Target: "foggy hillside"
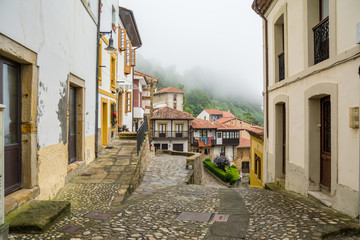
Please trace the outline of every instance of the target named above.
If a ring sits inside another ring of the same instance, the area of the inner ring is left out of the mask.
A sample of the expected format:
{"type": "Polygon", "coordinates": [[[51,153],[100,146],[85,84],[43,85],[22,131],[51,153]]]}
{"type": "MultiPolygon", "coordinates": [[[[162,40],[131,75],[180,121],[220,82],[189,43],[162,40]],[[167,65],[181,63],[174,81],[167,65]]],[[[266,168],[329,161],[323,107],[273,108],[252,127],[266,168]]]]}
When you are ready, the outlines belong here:
{"type": "Polygon", "coordinates": [[[146,73],[159,79],[158,90],[170,86],[183,90],[185,92],[184,111],[191,113],[195,117],[204,109],[219,109],[225,111],[229,109],[235,116],[262,126],[263,124],[263,113],[261,107],[261,96],[258,96],[249,89],[247,87],[246,81],[240,79],[240,76],[228,76],[226,71],[220,71],[206,70],[200,67],[196,67],[186,71],[182,74],[177,71],[176,66],[162,66],[155,61],[146,59],[138,53],[136,70],[146,73]]]}

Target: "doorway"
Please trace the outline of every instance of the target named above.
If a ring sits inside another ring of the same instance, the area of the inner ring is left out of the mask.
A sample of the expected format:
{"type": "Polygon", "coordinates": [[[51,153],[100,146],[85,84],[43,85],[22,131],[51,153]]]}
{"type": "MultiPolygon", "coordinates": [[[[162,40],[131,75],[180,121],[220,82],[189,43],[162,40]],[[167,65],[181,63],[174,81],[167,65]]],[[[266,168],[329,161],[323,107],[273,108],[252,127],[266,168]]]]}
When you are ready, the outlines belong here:
{"type": "Polygon", "coordinates": [[[321,118],[320,141],[321,145],[320,150],[320,186],[326,190],[330,190],[331,186],[331,107],[330,96],[326,96],[328,97],[321,98],[320,102],[321,106],[321,118]]]}
{"type": "Polygon", "coordinates": [[[102,141],[102,145],[107,146],[108,144],[108,100],[102,98],[101,105],[101,131],[102,141]]]}
{"type": "Polygon", "coordinates": [[[275,133],[276,131],[275,138],[275,179],[280,179],[285,180],[287,163],[287,112],[286,108],[288,103],[282,102],[275,104],[275,133]]]}
{"type": "Polygon", "coordinates": [[[21,88],[20,79],[20,65],[14,62],[0,58],[0,102],[6,106],[4,113],[4,140],[5,162],[5,193],[6,195],[20,188],[22,184],[21,169],[21,133],[20,129],[21,123],[21,97],[20,86],[21,88]]]}
{"type": "Polygon", "coordinates": [[[76,148],[77,128],[76,105],[77,107],[76,98],[77,100],[76,92],[76,88],[72,86],[70,86],[69,93],[69,132],[68,153],[68,164],[70,164],[76,161],[76,156],[77,150],[76,148]]]}

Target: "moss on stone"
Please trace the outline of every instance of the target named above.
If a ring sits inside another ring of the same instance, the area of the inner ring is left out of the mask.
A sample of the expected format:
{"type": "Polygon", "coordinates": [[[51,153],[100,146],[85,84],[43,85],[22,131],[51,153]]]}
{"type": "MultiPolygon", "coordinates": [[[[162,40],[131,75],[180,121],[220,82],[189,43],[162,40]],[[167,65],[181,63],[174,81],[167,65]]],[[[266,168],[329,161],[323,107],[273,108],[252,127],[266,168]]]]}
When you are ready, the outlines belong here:
{"type": "Polygon", "coordinates": [[[66,201],[33,201],[26,204],[10,213],[5,219],[5,222],[9,224],[9,232],[26,233],[35,233],[42,232],[61,216],[70,210],[70,202],[66,201]]]}
{"type": "Polygon", "coordinates": [[[284,189],[275,183],[266,183],[265,185],[265,189],[273,191],[279,191],[284,190],[284,189]]]}

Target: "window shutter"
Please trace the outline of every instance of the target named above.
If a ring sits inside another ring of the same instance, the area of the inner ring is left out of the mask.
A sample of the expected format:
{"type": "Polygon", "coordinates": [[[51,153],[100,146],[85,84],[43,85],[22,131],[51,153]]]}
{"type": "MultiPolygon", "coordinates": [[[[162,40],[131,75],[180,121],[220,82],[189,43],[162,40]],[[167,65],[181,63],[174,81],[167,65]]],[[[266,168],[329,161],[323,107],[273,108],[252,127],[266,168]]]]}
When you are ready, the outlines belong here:
{"type": "Polygon", "coordinates": [[[125,58],[125,63],[124,63],[125,65],[124,70],[125,74],[127,74],[131,73],[131,44],[130,40],[126,40],[126,50],[124,58],[125,58]]]}
{"type": "Polygon", "coordinates": [[[136,57],[135,53],[135,49],[131,49],[131,66],[135,66],[136,65],[136,61],[135,57],[136,57]]]}
{"type": "Polygon", "coordinates": [[[114,54],[111,54],[110,59],[110,90],[114,92],[115,92],[116,88],[115,77],[116,79],[116,58],[114,54]]]}
{"type": "Polygon", "coordinates": [[[126,29],[120,28],[118,30],[118,46],[119,44],[118,48],[122,51],[125,51],[126,49],[126,29]]]}

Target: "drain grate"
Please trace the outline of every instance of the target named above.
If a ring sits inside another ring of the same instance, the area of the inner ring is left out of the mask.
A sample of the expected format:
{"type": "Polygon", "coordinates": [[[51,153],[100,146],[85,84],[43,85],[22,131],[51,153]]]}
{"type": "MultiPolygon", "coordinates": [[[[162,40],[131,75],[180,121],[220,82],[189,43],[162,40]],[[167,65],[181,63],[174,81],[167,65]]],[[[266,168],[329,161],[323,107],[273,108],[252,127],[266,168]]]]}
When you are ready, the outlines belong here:
{"type": "Polygon", "coordinates": [[[88,173],[84,173],[79,176],[89,176],[93,175],[88,173]]]}
{"type": "Polygon", "coordinates": [[[85,228],[81,226],[77,225],[73,225],[69,224],[70,225],[66,225],[58,229],[59,232],[74,234],[77,234],[83,231],[85,228]]]}
{"type": "Polygon", "coordinates": [[[105,149],[114,149],[114,147],[112,146],[109,146],[105,147],[105,149]]]}
{"type": "Polygon", "coordinates": [[[215,214],[212,220],[212,221],[219,222],[227,222],[229,218],[229,215],[223,214],[215,214]]]}
{"type": "Polygon", "coordinates": [[[90,212],[88,213],[82,217],[87,218],[99,220],[105,220],[107,219],[112,215],[107,213],[94,212],[90,212]]]}
{"type": "Polygon", "coordinates": [[[182,212],[177,218],[176,220],[179,221],[189,221],[204,222],[208,222],[212,214],[210,213],[205,213],[187,212],[182,212]]]}

